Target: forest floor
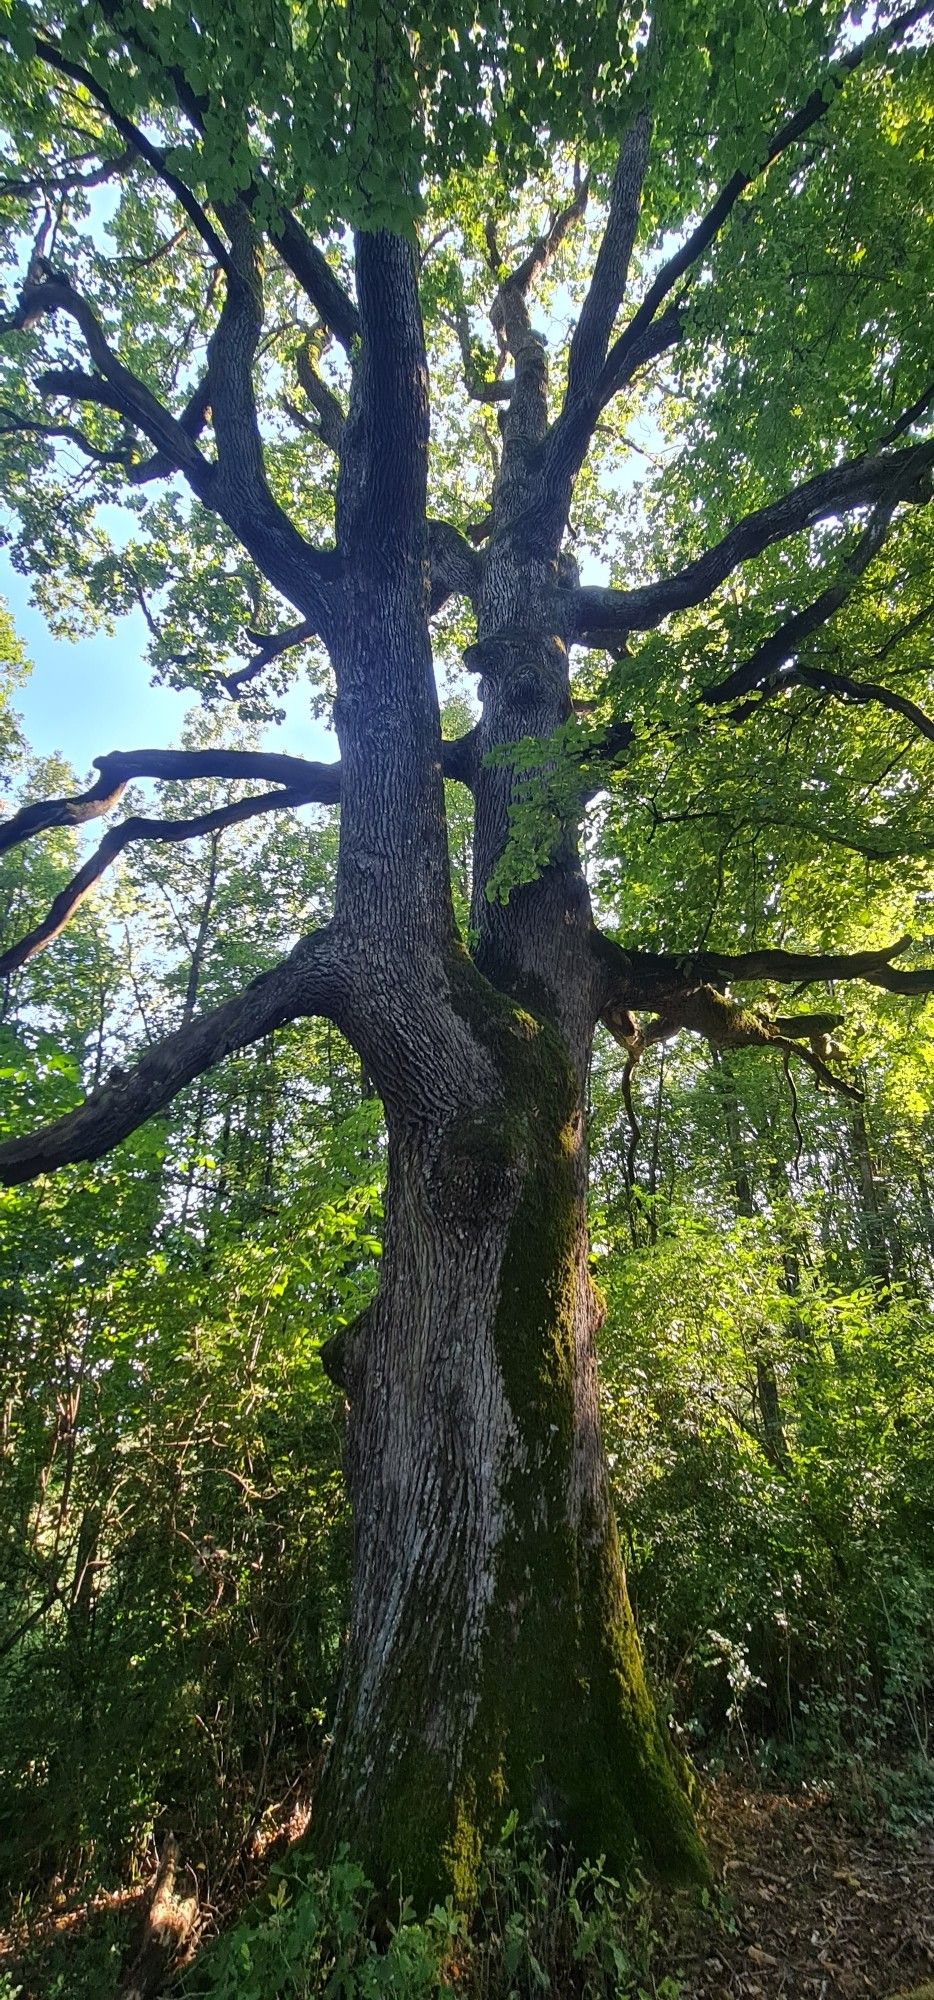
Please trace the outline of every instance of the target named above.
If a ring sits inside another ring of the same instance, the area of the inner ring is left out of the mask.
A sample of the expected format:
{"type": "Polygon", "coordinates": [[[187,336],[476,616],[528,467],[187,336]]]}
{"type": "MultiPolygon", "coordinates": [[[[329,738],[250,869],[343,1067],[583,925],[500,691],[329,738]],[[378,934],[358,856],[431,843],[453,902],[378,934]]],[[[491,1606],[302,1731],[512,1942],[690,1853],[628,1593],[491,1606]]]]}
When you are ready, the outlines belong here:
{"type": "MultiPolygon", "coordinates": [[[[934,2000],[934,1823],[895,1833],[852,1823],[824,1793],[777,1793],[721,1777],[707,1789],[704,1817],[717,1888],[708,1905],[653,1895],[652,1914],[657,1936],[649,1990],[656,1992],[667,1976],[676,1982],[680,2000],[887,2000],[894,1995],[934,2000]]],[[[59,1893],[46,1908],[31,1906],[28,1922],[0,1935],[0,1995],[5,1973],[24,2000],[80,1994],[111,2000],[126,1945],[137,1927],[145,1889],[98,1895],[84,1907],[59,1893]]],[[[214,1906],[213,1923],[233,1920],[237,1904],[254,1890],[269,1860],[259,1850],[224,1910],[214,1906]]]]}
{"type": "Polygon", "coordinates": [[[664,1969],[683,1978],[682,2000],[832,2000],[880,2000],[921,1990],[917,2000],[934,2000],[934,1944],[934,1825],[897,1835],[851,1823],[820,1792],[787,1794],[748,1788],[732,1780],[722,1779],[708,1788],[706,1807],[707,1835],[719,1891],[718,1915],[675,1908],[662,1920],[664,1969]]]}

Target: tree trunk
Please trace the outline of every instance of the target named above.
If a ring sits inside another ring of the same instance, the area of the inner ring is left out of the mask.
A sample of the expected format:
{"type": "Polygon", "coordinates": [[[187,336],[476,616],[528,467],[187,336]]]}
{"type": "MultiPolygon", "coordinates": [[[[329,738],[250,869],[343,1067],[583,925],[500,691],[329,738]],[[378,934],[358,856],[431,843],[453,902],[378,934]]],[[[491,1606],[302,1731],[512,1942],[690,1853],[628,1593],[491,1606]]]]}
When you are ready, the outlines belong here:
{"type": "Polygon", "coordinates": [[[878,1165],[873,1155],[868,1126],[862,1106],[857,1106],[851,1114],[849,1124],[858,1190],[861,1197],[860,1230],[863,1240],[866,1267],[869,1274],[885,1285],[892,1284],[893,1274],[883,1212],[878,1165]]]}
{"type": "MultiPolygon", "coordinates": [[[[723,1110],[736,1212],[738,1217],[754,1221],[757,1212],[752,1180],[744,1146],[735,1076],[730,1060],[714,1047],[711,1052],[723,1110]]],[[[780,1470],[787,1466],[788,1458],[778,1380],[771,1356],[763,1344],[760,1333],[755,1345],[756,1399],[760,1419],[762,1448],[769,1462],[780,1470]]]]}
{"type": "MultiPolygon", "coordinates": [[[[345,1841],[382,1889],[395,1884],[422,1902],[449,1888],[469,1902],[483,1839],[497,1836],[509,1811],[544,1814],[582,1851],[624,1869],[637,1852],[668,1876],[705,1872],[681,1771],[654,1714],[626,1593],[599,1426],[594,1339],[600,1312],[587,1267],[585,1106],[592,1040],[604,990],[573,824],[561,830],[549,866],[502,901],[484,893],[508,839],[516,786],[507,746],[550,735],[571,716],[568,658],[558,615],[564,558],[513,533],[535,485],[533,442],[546,422],[542,347],[523,338],[493,506],[499,525],[487,552],[470,667],[480,674],[481,715],[470,778],[475,810],[471,960],[455,940],[442,795],[440,730],[424,601],[424,541],[398,542],[398,510],[369,514],[371,549],[348,590],[346,636],[335,659],[342,758],[342,822],[334,930],[360,942],[361,975],[344,1025],[384,1101],[390,1138],[381,1287],[369,1313],[333,1345],[326,1363],[348,1396],[347,1475],[354,1515],[355,1557],[350,1624],[332,1746],[315,1806],[312,1840],[322,1852],[345,1841]]],[[[387,252],[379,320],[406,294],[403,253],[387,252]]],[[[360,499],[344,453],[338,515],[352,515],[360,499]]],[[[374,241],[360,239],[358,285],[365,318],[374,241]]],[[[386,441],[384,482],[398,481],[399,433],[386,441]]],[[[409,313],[414,384],[420,351],[415,302],[409,313]]],[[[384,365],[376,335],[367,367],[384,365]]]]}
{"type": "Polygon", "coordinates": [[[382,1278],[376,1304],[328,1358],[350,1401],[347,1465],[355,1522],[355,1582],[347,1655],[331,1755],[316,1808],[316,1844],[345,1840],[382,1885],[398,1877],[421,1900],[448,1888],[469,1901],[482,1839],[498,1833],[510,1808],[547,1815],[581,1850],[624,1868],[637,1852],[665,1876],[699,1873],[704,1866],[676,1757],[658,1724],[644,1675],[620,1558],[599,1424],[594,1337],[601,1312],[587,1269],[585,1129],[579,1075],[555,1029],[492,991],[465,959],[453,961],[451,1000],[490,1055],[497,1086],[485,1110],[463,1109],[434,1131],[391,1113],[389,1193],[382,1278]]]}

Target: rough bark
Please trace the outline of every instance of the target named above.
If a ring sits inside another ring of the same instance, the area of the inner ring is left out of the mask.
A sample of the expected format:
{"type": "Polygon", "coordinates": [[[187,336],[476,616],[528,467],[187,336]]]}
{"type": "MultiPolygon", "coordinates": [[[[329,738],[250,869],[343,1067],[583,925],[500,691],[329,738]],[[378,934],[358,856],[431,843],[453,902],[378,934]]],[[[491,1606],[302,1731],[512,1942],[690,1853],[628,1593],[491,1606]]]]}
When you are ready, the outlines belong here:
{"type": "Polygon", "coordinates": [[[401,1114],[390,1115],[390,1185],[381,1286],[374,1306],[329,1359],[349,1402],[347,1469],[356,1525],[353,1606],[334,1742],[316,1812],[315,1841],[347,1840],[383,1884],[398,1876],[421,1899],[447,1887],[469,1900],[482,1839],[498,1832],[510,1807],[546,1816],[581,1849],[625,1868],[637,1857],[667,1876],[703,1872],[682,1776],[647,1689],[625,1586],[600,1435],[594,1339],[601,1311],[587,1270],[584,1121],[578,1070],[555,1026],[497,993],[455,951],[450,959],[449,1002],[484,1059],[490,1087],[471,1105],[462,1104],[453,1078],[447,1117],[432,1128],[401,1114]]]}
{"type": "MultiPolygon", "coordinates": [[[[627,1598],[600,1435],[594,1342],[600,1311],[587,1269],[585,1083],[606,974],[593,950],[590,904],[569,826],[550,867],[501,905],[483,894],[508,835],[514,773],[486,756],[524,737],[546,737],[571,714],[568,661],[557,618],[562,557],[516,532],[534,489],[533,452],[544,426],[544,359],[513,278],[494,307],[516,365],[489,549],[475,581],[482,716],[472,745],[476,963],[454,941],[440,803],[441,750],[425,628],[398,573],[425,552],[396,549],[395,584],[384,561],[364,561],[354,585],[355,642],[337,663],[343,768],[342,868],[334,925],[366,937],[368,1014],[347,1024],[386,1105],[391,1148],[380,1292],[368,1314],[329,1350],[328,1365],[348,1397],[347,1473],[354,1515],[355,1563],[349,1634],[333,1742],[316,1808],[312,1837],[323,1850],[345,1839],[382,1884],[398,1877],[420,1899],[449,1887],[469,1900],[482,1840],[497,1833],[509,1808],[546,1813],[582,1849],[627,1868],[636,1856],[670,1876],[704,1871],[682,1775],[654,1713],[627,1598]]],[[[357,489],[353,449],[377,450],[351,410],[341,505],[352,516],[357,489]]]]}

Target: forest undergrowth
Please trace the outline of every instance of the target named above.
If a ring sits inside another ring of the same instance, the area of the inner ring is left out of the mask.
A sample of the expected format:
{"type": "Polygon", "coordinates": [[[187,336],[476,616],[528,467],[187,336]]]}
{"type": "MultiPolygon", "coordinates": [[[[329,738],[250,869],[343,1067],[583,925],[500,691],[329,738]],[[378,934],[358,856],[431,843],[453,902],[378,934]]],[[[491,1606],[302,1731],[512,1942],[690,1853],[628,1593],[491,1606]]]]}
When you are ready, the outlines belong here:
{"type": "MultiPolygon", "coordinates": [[[[343,1402],[320,1367],[321,1344],[367,1305],[378,1275],[385,1152],[381,1111],[346,1044],[324,1023],[289,1029],[202,1079],[106,1161],[1,1197],[0,1319],[4,1380],[0,1498],[0,1851],[3,2000],[107,2000],[130,1991],[147,1896],[171,1840],[178,1967],[172,1986],[165,1956],[150,1989],[242,2000],[457,1992],[484,2000],[544,1994],[662,2000],[786,1994],[879,2000],[932,1974],[934,1566],[934,1229],[927,1176],[934,1018],[923,1002],[899,1018],[882,995],[867,1002],[851,1043],[866,1102],[845,1104],[804,1080],[792,1100],[780,1069],[679,1044],[645,1059],[634,1086],[639,1142],[620,1098],[618,1051],[602,1047],[591,1087],[593,1272],[604,1298],[602,1411],[630,1585],[647,1662],[673,1733],[701,1775],[714,1881],[702,1904],[664,1899],[636,1874],[619,1886],[595,1857],[555,1857],[547,1828],[506,1827],[472,1928],[449,1906],[417,1917],[404,1902],[373,1931],[366,1886],[350,1855],[323,1877],[288,1847],[307,1820],[329,1723],[346,1600],[350,1537],[341,1479],[343,1402]]],[[[244,829],[223,847],[130,858],[109,905],[85,908],[60,946],[9,986],[0,1032],[9,1127],[52,1116],[111,1055],[105,1018],[151,1033],[195,996],[217,997],[277,955],[271,907],[285,930],[328,892],[335,842],[327,819],[317,824],[244,829]],[[225,940],[224,911],[237,907],[236,945],[225,940]]],[[[12,924],[62,879],[73,837],[61,831],[6,871],[12,924]]]]}

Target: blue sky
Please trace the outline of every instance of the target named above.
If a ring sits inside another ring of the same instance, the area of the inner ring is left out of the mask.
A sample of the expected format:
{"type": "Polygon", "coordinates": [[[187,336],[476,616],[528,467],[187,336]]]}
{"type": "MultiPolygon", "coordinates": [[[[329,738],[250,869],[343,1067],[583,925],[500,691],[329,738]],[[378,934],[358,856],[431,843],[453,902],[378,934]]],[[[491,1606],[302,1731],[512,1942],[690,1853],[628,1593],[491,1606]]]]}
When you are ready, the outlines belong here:
{"type": "MultiPolygon", "coordinates": [[[[151,685],[151,672],[144,658],[147,634],[141,612],[124,619],[113,637],[96,633],[74,644],[52,637],[42,614],[30,602],[29,583],[12,568],[7,557],[0,552],[0,595],[5,596],[34,668],[29,676],[15,691],[14,700],[33,751],[43,756],[58,752],[67,757],[81,777],[89,773],[93,758],[111,750],[170,746],[179,738],[186,714],[194,704],[193,694],[151,685]]],[[[286,723],[266,732],[264,739],[271,746],[316,758],[331,758],[338,754],[333,736],[308,714],[308,687],[301,681],[286,698],[286,723]]]]}

